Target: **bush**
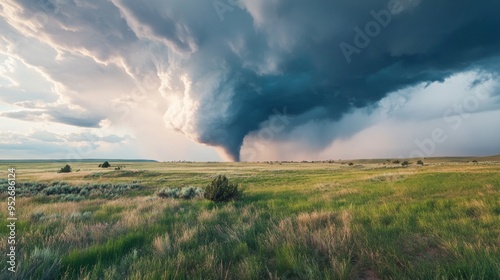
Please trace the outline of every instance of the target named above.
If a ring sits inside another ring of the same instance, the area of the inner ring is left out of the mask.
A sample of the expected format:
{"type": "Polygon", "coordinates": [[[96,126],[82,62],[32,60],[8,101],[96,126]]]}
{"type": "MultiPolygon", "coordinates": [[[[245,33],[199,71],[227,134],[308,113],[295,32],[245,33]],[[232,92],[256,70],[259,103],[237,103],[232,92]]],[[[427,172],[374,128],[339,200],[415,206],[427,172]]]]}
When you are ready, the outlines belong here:
{"type": "Polygon", "coordinates": [[[410,166],[408,165],[411,164],[407,161],[404,161],[404,162],[400,164],[404,167],[410,166]]]}
{"type": "Polygon", "coordinates": [[[417,163],[418,165],[422,165],[423,167],[424,163],[422,160],[418,160],[417,163]]]}
{"type": "Polygon", "coordinates": [[[157,196],[161,198],[178,198],[179,196],[179,189],[177,188],[164,188],[157,192],[157,196]]]}
{"type": "Polygon", "coordinates": [[[67,173],[71,172],[71,168],[70,165],[65,165],[64,167],[60,169],[59,173],[67,173]]]}
{"type": "Polygon", "coordinates": [[[241,194],[238,189],[238,185],[233,183],[229,183],[229,180],[223,175],[218,175],[205,189],[204,197],[215,202],[221,202],[233,200],[237,200],[241,194]]]}
{"type": "Polygon", "coordinates": [[[347,165],[352,166],[355,164],[351,162],[347,165]]]}
{"type": "Polygon", "coordinates": [[[195,188],[191,187],[185,187],[181,189],[180,192],[179,196],[184,199],[190,199],[194,197],[195,195],[195,188]]]}
{"type": "Polygon", "coordinates": [[[107,168],[111,167],[111,166],[108,161],[106,161],[99,166],[103,168],[107,168]]]}
{"type": "Polygon", "coordinates": [[[202,198],[204,194],[204,190],[201,188],[189,186],[190,187],[176,188],[172,188],[168,187],[162,189],[156,193],[158,197],[163,198],[172,198],[176,199],[180,198],[183,199],[187,199],[202,198]]]}
{"type": "Polygon", "coordinates": [[[393,164],[399,164],[401,162],[399,160],[395,160],[394,162],[393,160],[393,164]]]}

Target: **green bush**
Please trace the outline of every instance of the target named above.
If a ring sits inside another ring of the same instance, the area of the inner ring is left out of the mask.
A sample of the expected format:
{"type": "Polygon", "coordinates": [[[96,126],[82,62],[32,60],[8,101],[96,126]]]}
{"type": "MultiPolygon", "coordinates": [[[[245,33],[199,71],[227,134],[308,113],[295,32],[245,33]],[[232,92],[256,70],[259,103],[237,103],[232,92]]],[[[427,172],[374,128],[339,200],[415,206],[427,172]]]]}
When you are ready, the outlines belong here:
{"type": "Polygon", "coordinates": [[[404,167],[410,166],[408,165],[411,164],[407,161],[404,161],[404,162],[400,164],[404,167]]]}
{"type": "Polygon", "coordinates": [[[107,168],[111,167],[111,166],[108,161],[106,161],[99,166],[103,168],[107,168]]]}
{"type": "Polygon", "coordinates": [[[423,167],[424,163],[422,160],[418,160],[417,163],[418,165],[422,165],[423,167]]]}
{"type": "Polygon", "coordinates": [[[205,189],[204,197],[215,202],[221,202],[233,200],[237,200],[241,194],[238,189],[238,185],[233,183],[229,182],[225,175],[218,175],[205,189]]]}
{"type": "Polygon", "coordinates": [[[65,165],[64,167],[60,169],[59,173],[67,173],[71,172],[71,168],[70,165],[65,165]]]}

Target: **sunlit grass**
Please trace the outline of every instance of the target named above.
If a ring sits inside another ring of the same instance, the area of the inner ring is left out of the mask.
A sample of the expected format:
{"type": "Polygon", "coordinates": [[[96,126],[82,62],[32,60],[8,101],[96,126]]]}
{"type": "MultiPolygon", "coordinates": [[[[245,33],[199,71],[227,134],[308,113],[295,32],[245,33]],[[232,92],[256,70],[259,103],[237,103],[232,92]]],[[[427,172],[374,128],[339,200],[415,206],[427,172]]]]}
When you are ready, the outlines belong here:
{"type": "MultiPolygon", "coordinates": [[[[500,164],[438,163],[406,168],[378,163],[358,163],[354,166],[324,163],[242,164],[162,163],[127,163],[124,170],[105,170],[89,163],[74,163],[71,168],[81,171],[63,175],[55,172],[60,164],[17,164],[18,181],[51,184],[55,181],[65,182],[75,187],[90,184],[141,184],[144,188],[111,197],[87,196],[82,201],[64,202],[42,193],[17,199],[19,258],[18,272],[13,276],[3,268],[0,278],[13,279],[133,279],[495,279],[500,279],[500,164]],[[204,187],[219,173],[225,173],[245,190],[240,201],[217,204],[204,200],[161,199],[153,194],[160,188],[189,186],[204,187]]],[[[6,226],[0,229],[0,243],[6,244],[6,226]]],[[[5,213],[0,211],[0,218],[5,220],[5,213]]],[[[5,198],[0,207],[6,209],[5,198]]]]}

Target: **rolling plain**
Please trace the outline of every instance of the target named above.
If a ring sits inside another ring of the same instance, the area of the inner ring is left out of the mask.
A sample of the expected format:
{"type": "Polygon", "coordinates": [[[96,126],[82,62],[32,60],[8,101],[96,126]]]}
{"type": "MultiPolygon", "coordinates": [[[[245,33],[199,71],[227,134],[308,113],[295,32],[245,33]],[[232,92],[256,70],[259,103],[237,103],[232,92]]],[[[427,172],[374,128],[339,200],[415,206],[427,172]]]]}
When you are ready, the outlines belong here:
{"type": "MultiPolygon", "coordinates": [[[[1,265],[0,279],[418,279],[500,279],[500,156],[484,158],[440,158],[426,159],[422,167],[413,160],[407,168],[390,160],[361,160],[350,162],[265,162],[261,163],[111,162],[111,168],[98,168],[99,162],[69,162],[72,173],[57,173],[67,163],[55,162],[0,162],[1,205],[0,220],[7,222],[7,169],[16,168],[17,262],[16,273],[9,272],[4,259],[1,265]],[[156,193],[164,187],[206,186],[217,174],[224,174],[244,191],[238,201],[216,203],[203,199],[174,199],[157,197],[156,193]]],[[[0,229],[0,245],[7,250],[8,228],[3,225],[0,229]]]]}

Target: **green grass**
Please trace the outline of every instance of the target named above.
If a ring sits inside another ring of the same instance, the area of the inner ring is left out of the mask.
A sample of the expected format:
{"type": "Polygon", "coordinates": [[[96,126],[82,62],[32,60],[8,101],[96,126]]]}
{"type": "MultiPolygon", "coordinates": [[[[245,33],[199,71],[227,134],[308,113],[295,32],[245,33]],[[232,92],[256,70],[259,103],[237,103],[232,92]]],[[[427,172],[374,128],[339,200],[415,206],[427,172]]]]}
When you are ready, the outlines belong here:
{"type": "MultiPolygon", "coordinates": [[[[427,161],[424,167],[412,165],[407,168],[381,161],[356,161],[353,167],[336,163],[180,163],[124,162],[125,170],[104,170],[93,163],[70,163],[72,169],[81,171],[67,174],[56,173],[61,163],[16,163],[19,191],[26,196],[17,198],[19,271],[12,276],[2,265],[0,279],[500,279],[500,164],[493,162],[467,163],[466,159],[436,159],[427,161]],[[187,200],[161,199],[153,194],[161,188],[190,186],[205,187],[220,172],[245,190],[240,200],[227,203],[214,203],[203,199],[187,200]],[[46,195],[43,190],[63,182],[71,186],[106,185],[105,190],[114,195],[83,195],[81,201],[64,201],[57,195],[46,195]],[[142,186],[134,189],[123,188],[134,183],[142,186]]],[[[6,244],[6,229],[0,228],[0,243],[6,244]]],[[[1,176],[6,178],[7,163],[0,163],[1,176]]],[[[6,209],[6,195],[3,191],[1,208],[6,209]]],[[[5,220],[7,214],[1,211],[0,218],[5,220]]]]}
{"type": "Polygon", "coordinates": [[[123,237],[110,240],[104,244],[100,245],[94,245],[86,249],[80,250],[76,249],[68,253],[62,260],[62,270],[66,269],[67,275],[71,276],[78,273],[81,273],[82,269],[84,270],[91,266],[95,266],[99,263],[99,266],[105,266],[111,264],[124,255],[125,255],[135,248],[139,248],[144,243],[145,239],[143,235],[138,233],[130,233],[123,237]]]}

